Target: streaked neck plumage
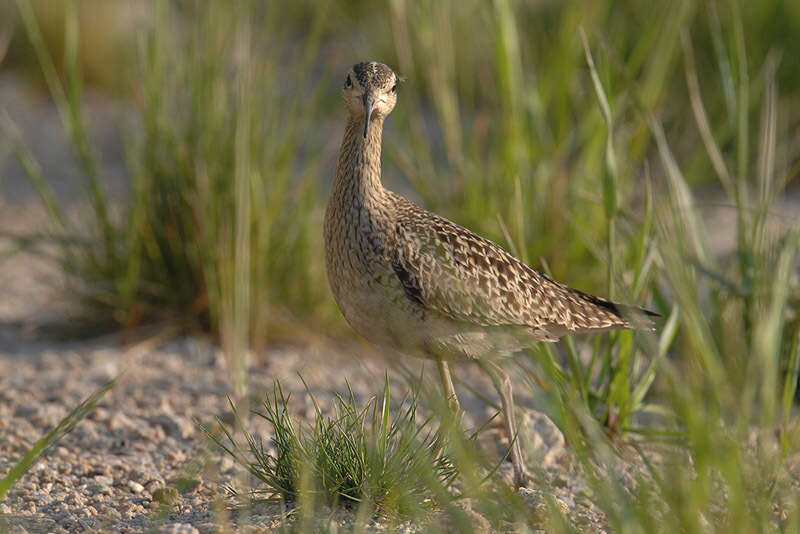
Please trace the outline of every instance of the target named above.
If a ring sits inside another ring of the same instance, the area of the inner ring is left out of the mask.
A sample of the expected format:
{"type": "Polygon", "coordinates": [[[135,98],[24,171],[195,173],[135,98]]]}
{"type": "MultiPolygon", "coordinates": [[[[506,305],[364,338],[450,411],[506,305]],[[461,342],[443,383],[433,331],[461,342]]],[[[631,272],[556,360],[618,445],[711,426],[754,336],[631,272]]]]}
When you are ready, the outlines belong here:
{"type": "Polygon", "coordinates": [[[332,194],[334,197],[351,199],[362,206],[366,207],[373,202],[383,200],[385,193],[381,181],[381,148],[383,120],[379,118],[373,118],[370,125],[368,136],[363,138],[364,124],[364,118],[350,116],[347,122],[337,164],[332,194]]]}

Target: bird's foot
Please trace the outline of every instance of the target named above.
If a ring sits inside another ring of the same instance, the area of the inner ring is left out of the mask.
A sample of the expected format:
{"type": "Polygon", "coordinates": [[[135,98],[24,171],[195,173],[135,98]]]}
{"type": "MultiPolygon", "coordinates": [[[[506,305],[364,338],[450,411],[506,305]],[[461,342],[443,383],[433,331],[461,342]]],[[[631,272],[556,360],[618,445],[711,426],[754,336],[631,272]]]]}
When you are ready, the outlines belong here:
{"type": "Polygon", "coordinates": [[[526,469],[514,466],[513,481],[515,490],[519,490],[521,488],[525,488],[530,487],[531,483],[534,478],[526,469]]]}

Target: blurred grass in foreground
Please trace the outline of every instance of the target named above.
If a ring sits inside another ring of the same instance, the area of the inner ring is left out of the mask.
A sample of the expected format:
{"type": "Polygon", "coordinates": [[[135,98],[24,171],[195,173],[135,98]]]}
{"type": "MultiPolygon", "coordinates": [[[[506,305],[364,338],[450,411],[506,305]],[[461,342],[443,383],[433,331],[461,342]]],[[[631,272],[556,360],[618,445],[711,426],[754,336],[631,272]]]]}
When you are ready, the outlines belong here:
{"type": "MultiPolygon", "coordinates": [[[[518,361],[519,373],[548,400],[543,407],[564,432],[593,497],[613,530],[621,532],[753,532],[800,529],[795,480],[800,439],[794,404],[800,359],[800,292],[797,273],[798,220],[777,214],[777,201],[798,171],[798,68],[785,28],[797,28],[800,18],[789,4],[677,2],[646,8],[640,3],[391,2],[386,14],[369,3],[315,10],[305,3],[287,12],[277,5],[243,4],[233,11],[216,2],[159,3],[152,26],[138,42],[139,79],[134,92],[142,122],[127,151],[133,191],[117,222],[103,192],[81,117],[75,15],[66,14],[63,83],[37,34],[34,17],[20,0],[22,18],[86,173],[92,217],[88,248],[63,240],[59,258],[95,319],[109,317],[118,325],[167,320],[214,330],[234,354],[266,337],[278,321],[325,316],[331,308],[321,267],[318,177],[333,174],[317,131],[329,113],[341,122],[335,52],[328,51],[347,27],[346,64],[366,57],[383,59],[411,78],[386,128],[386,182],[407,178],[426,205],[500,241],[535,265],[541,256],[554,276],[576,286],[632,303],[651,299],[666,318],[657,339],[625,332],[589,338],[584,350],[570,338],[559,349],[543,344],[518,361]],[[735,248],[731,254],[718,255],[691,184],[708,184],[716,179],[735,217],[735,248]],[[638,455],[637,490],[633,492],[618,481],[620,462],[631,462],[630,448],[638,455]],[[351,36],[361,19],[382,21],[351,36]],[[311,33],[299,31],[299,20],[312,16],[311,33]]],[[[506,487],[482,484],[489,464],[454,435],[447,435],[462,492],[497,529],[545,522],[551,532],[576,529],[551,500],[540,518],[506,487]]],[[[75,235],[19,140],[18,153],[51,211],[54,236],[75,235]]],[[[472,526],[457,509],[444,507],[459,525],[472,526]]],[[[549,496],[547,479],[536,482],[549,496]]]]}

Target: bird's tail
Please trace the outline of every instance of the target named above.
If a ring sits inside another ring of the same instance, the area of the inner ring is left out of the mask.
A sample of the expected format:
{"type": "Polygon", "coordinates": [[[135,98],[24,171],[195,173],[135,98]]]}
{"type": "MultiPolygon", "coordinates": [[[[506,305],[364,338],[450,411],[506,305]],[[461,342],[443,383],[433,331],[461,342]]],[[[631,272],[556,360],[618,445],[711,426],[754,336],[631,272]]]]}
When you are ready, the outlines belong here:
{"type": "Polygon", "coordinates": [[[624,329],[633,329],[651,331],[655,331],[655,325],[651,318],[662,317],[658,313],[639,307],[615,303],[603,298],[569,288],[578,303],[582,309],[580,315],[586,318],[582,324],[576,320],[576,332],[585,332],[624,329]]]}

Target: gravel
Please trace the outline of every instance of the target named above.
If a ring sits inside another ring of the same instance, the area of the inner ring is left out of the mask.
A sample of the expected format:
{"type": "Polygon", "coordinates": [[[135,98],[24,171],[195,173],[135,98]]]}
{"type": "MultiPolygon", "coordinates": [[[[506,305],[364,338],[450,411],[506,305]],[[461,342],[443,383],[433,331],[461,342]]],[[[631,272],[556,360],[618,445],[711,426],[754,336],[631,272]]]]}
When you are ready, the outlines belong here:
{"type": "MultiPolygon", "coordinates": [[[[41,529],[54,532],[114,531],[138,532],[160,521],[170,526],[168,532],[184,532],[178,524],[187,524],[201,532],[214,531],[212,507],[217,500],[229,505],[221,486],[232,481],[235,470],[214,451],[211,456],[220,470],[217,483],[197,472],[197,463],[208,455],[208,443],[194,423],[195,419],[209,423],[229,412],[226,395],[230,392],[224,358],[213,345],[200,339],[184,337],[139,357],[96,409],[42,459],[23,477],[0,506],[0,524],[32,530],[41,529]],[[161,505],[173,506],[163,519],[158,519],[161,505]]],[[[66,414],[68,410],[131,363],[133,356],[114,340],[59,343],[26,340],[7,326],[0,328],[0,473],[5,473],[24,452],[66,414]]],[[[253,392],[265,391],[276,377],[298,401],[295,412],[310,415],[300,381],[291,375],[301,370],[312,388],[319,388],[318,402],[331,397],[332,390],[344,391],[344,376],[349,376],[353,386],[368,395],[366,373],[352,362],[333,365],[353,371],[332,382],[320,366],[309,370],[309,361],[320,359],[313,349],[282,348],[265,353],[262,363],[253,366],[249,372],[253,392]]],[[[280,510],[262,510],[260,525],[268,526],[280,519],[280,510]]]]}
{"type": "MultiPolygon", "coordinates": [[[[232,461],[212,449],[193,421],[209,422],[231,415],[226,395],[231,393],[225,359],[216,347],[200,337],[184,337],[140,354],[119,336],[80,341],[57,341],[36,327],[68,309],[49,288],[59,285],[60,273],[39,257],[20,253],[1,264],[0,273],[0,476],[4,475],[15,462],[74,406],[123,370],[127,372],[93,412],[31,469],[0,504],[0,532],[140,532],[147,529],[160,533],[185,534],[216,532],[218,519],[233,515],[225,510],[232,503],[222,488],[237,476],[232,461]]],[[[269,391],[277,378],[292,397],[292,414],[311,419],[314,407],[296,374],[301,373],[322,407],[334,405],[334,393],[347,391],[347,381],[361,401],[379,392],[387,364],[362,345],[325,344],[273,348],[252,357],[248,374],[251,393],[269,391]]],[[[549,497],[579,529],[601,533],[607,527],[574,463],[563,436],[547,417],[531,409],[536,400],[520,397],[523,415],[520,427],[529,463],[540,466],[552,490],[547,496],[540,489],[521,489],[520,496],[531,506],[531,517],[544,517],[549,497]]],[[[59,199],[71,200],[79,191],[77,173],[52,105],[29,100],[14,79],[0,75],[0,98],[7,104],[26,139],[50,139],[33,147],[59,199]]],[[[42,210],[16,163],[0,160],[0,229],[13,233],[34,231],[43,219],[42,210]]],[[[124,193],[119,140],[113,127],[120,112],[103,99],[91,106],[93,131],[99,139],[113,194],[124,193]]],[[[260,506],[250,512],[251,532],[267,531],[280,526],[284,512],[276,506],[260,506]]],[[[483,447],[501,455],[509,445],[498,419],[481,437],[483,447]]],[[[642,472],[634,462],[620,462],[614,470],[625,488],[632,493],[642,472]]],[[[459,389],[469,424],[487,417],[485,405],[459,389]]],[[[459,376],[487,391],[490,383],[470,365],[456,369],[459,376]]],[[[487,520],[468,508],[477,529],[489,531],[487,520]]],[[[399,372],[391,371],[394,391],[406,391],[399,372]]],[[[252,429],[264,432],[263,422],[251,418],[252,429]]],[[[506,462],[500,471],[511,480],[511,466],[506,462]]],[[[371,530],[380,530],[385,526],[373,521],[371,530]]],[[[337,525],[352,524],[352,518],[343,518],[337,525]]]]}
{"type": "MultiPolygon", "coordinates": [[[[217,532],[217,518],[235,514],[217,512],[234,504],[223,489],[238,474],[230,458],[209,447],[208,441],[193,421],[208,423],[231,416],[227,398],[231,391],[225,358],[215,345],[199,337],[181,337],[153,350],[136,350],[137,345],[116,336],[90,340],[58,341],[36,326],[49,321],[60,307],[49,287],[56,274],[34,256],[20,254],[4,262],[0,277],[0,365],[0,476],[4,475],[15,462],[78,403],[125,370],[124,375],[86,419],[41,458],[0,503],[0,532],[137,532],[155,528],[156,532],[217,532]]],[[[372,350],[360,344],[334,346],[329,343],[302,347],[274,347],[250,358],[249,389],[257,399],[270,389],[277,378],[291,398],[292,415],[311,419],[315,408],[297,375],[301,373],[323,408],[334,406],[334,393],[345,393],[349,383],[361,403],[381,390],[387,362],[370,356],[372,350]]],[[[284,513],[278,506],[261,506],[251,512],[249,519],[253,533],[279,526],[284,513]]],[[[474,417],[486,417],[486,406],[465,393],[464,404],[474,417]]],[[[398,371],[389,372],[395,393],[408,390],[398,371]]],[[[489,383],[469,365],[458,374],[471,377],[488,389],[489,383]]],[[[266,436],[263,420],[250,419],[251,428],[266,436]]],[[[485,434],[489,440],[501,436],[500,421],[485,434]]],[[[35,211],[18,208],[14,225],[35,211]]],[[[343,518],[339,526],[352,525],[352,518],[343,518]]],[[[380,531],[383,525],[374,521],[371,529],[380,531]]],[[[500,452],[505,445],[498,439],[495,445],[500,452]]],[[[510,465],[503,468],[510,478],[510,465]]]]}
{"type": "MultiPolygon", "coordinates": [[[[233,504],[222,488],[237,475],[231,460],[208,448],[207,440],[192,421],[208,422],[230,415],[226,395],[231,392],[223,355],[211,344],[199,338],[186,337],[168,342],[165,346],[141,355],[92,413],[32,468],[0,505],[0,531],[21,532],[138,532],[156,526],[163,532],[216,532],[215,506],[233,504]],[[214,473],[198,469],[205,458],[210,458],[214,473]]],[[[113,339],[62,343],[28,339],[8,326],[0,327],[0,473],[6,472],[19,456],[82,399],[131,364],[136,355],[113,339]]],[[[322,406],[332,405],[334,391],[345,392],[347,378],[357,395],[363,399],[375,394],[375,384],[381,384],[385,364],[379,359],[352,358],[353,349],[340,352],[330,348],[286,347],[266,351],[249,369],[251,392],[268,391],[274,379],[280,379],[286,392],[292,395],[292,413],[312,417],[313,408],[296,373],[301,372],[322,406]]],[[[589,500],[580,497],[582,483],[573,469],[559,430],[542,414],[528,411],[523,419],[529,457],[545,469],[554,487],[556,502],[570,509],[585,524],[601,525],[602,517],[589,500]]],[[[282,512],[277,506],[261,506],[250,516],[253,532],[266,531],[281,523],[282,512]]],[[[499,422],[484,434],[500,454],[508,445],[499,422]]],[[[520,490],[534,509],[543,507],[544,499],[534,490],[520,490]]],[[[511,480],[511,467],[508,463],[500,469],[511,480]]],[[[471,413],[476,419],[488,413],[484,406],[481,413],[471,413]]],[[[251,419],[252,427],[259,431],[259,421],[251,419]]],[[[406,388],[398,381],[395,392],[406,388]]]]}

